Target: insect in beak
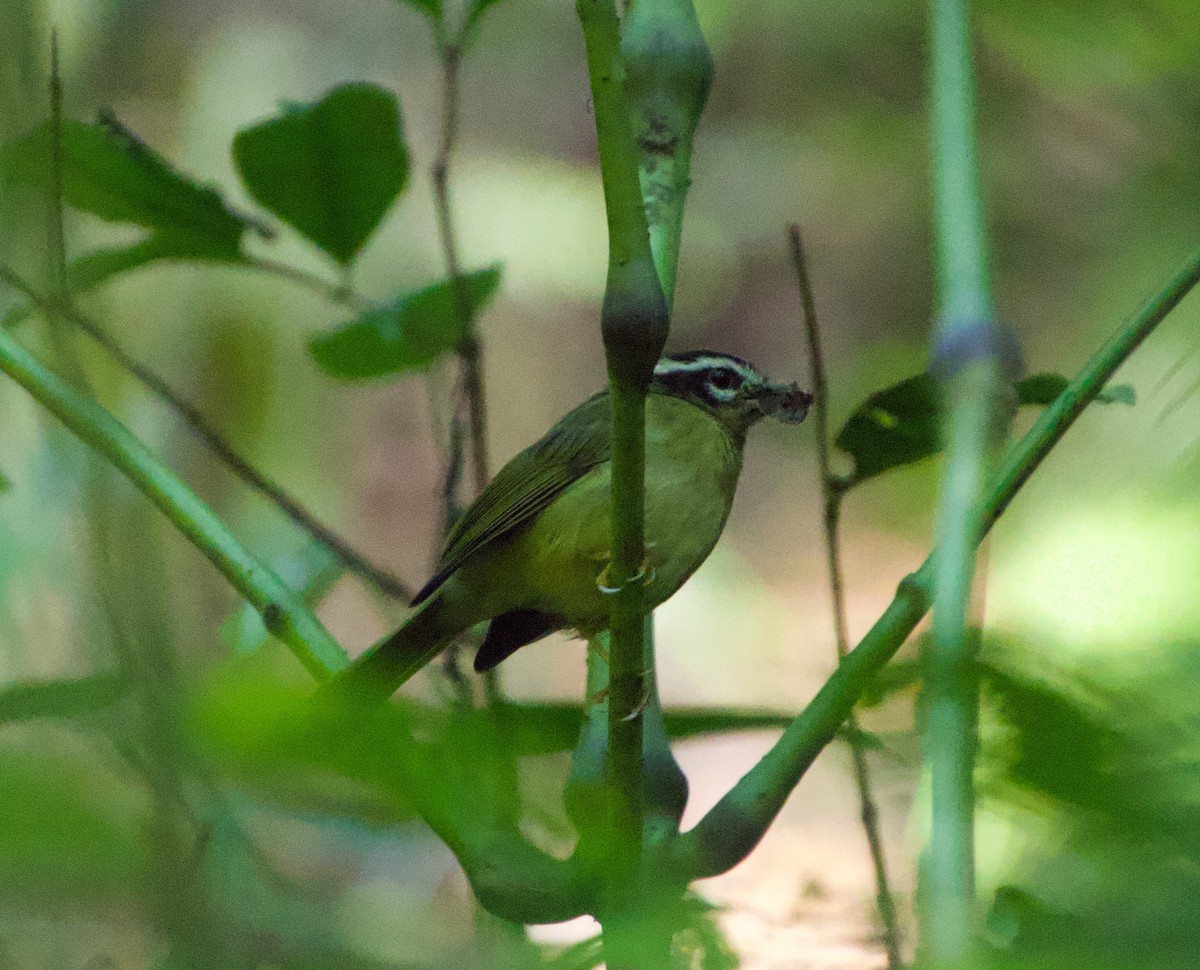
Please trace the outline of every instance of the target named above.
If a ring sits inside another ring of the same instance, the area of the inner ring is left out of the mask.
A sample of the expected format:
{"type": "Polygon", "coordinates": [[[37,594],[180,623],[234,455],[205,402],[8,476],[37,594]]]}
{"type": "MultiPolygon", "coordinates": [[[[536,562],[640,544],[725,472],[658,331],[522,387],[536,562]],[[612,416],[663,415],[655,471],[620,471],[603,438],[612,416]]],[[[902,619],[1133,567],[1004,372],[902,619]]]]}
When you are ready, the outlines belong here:
{"type": "Polygon", "coordinates": [[[813,396],[793,382],[788,384],[765,384],[753,394],[753,399],[759,410],[764,416],[773,417],[786,424],[798,424],[804,420],[813,401],[813,396]]]}

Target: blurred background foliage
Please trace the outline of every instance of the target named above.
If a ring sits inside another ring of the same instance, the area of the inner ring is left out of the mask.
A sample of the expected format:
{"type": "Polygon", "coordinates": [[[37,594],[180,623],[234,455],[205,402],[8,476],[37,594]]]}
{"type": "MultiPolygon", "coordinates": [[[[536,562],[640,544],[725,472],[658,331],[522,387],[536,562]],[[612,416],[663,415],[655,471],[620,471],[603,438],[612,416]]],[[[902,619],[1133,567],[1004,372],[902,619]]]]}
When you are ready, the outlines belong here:
{"type": "MultiPolygon", "coordinates": [[[[130,489],[6,381],[0,383],[0,865],[0,965],[19,967],[503,967],[592,965],[588,922],[523,934],[478,910],[449,852],[416,817],[407,786],[431,775],[349,769],[272,747],[271,712],[308,687],[306,675],[279,644],[252,636],[233,591],[130,489]],[[47,701],[28,683],[71,680],[47,701]]],[[[1183,307],[1123,372],[1140,403],[1086,414],[996,529],[989,551],[980,863],[991,958],[998,967],[1191,967],[1200,925],[1196,689],[1200,674],[1197,303],[1183,307]]],[[[709,346],[745,355],[778,378],[805,373],[797,301],[782,231],[789,220],[803,223],[829,357],[835,426],[870,393],[922,369],[931,302],[923,5],[891,1],[697,0],[718,73],[697,143],[671,347],[709,346]]],[[[1002,313],[1022,338],[1031,371],[1071,372],[1195,242],[1200,199],[1200,42],[1193,0],[982,0],[976,6],[983,159],[1002,313]]],[[[184,172],[219,186],[240,210],[258,211],[233,168],[232,138],[288,101],[314,101],[339,82],[370,81],[397,93],[410,157],[409,187],[356,261],[354,286],[377,301],[443,278],[428,180],[439,131],[439,70],[422,14],[393,0],[173,0],[7,0],[0,4],[0,139],[18,139],[47,118],[48,30],[60,30],[66,116],[89,121],[106,109],[184,172]]],[[[355,385],[334,382],[307,355],[309,340],[351,316],[317,293],[245,268],[158,264],[116,279],[82,301],[113,335],[190,399],[238,448],[377,561],[418,586],[434,558],[453,376],[445,359],[420,376],[355,385]]],[[[498,466],[604,379],[596,316],[604,280],[605,234],[581,41],[572,3],[506,0],[490,10],[464,66],[462,136],[451,181],[465,266],[503,265],[498,291],[481,318],[493,453],[498,466]]],[[[753,441],[727,537],[704,569],[659,615],[660,683],[666,704],[795,712],[829,672],[833,656],[811,440],[805,430],[767,427],[753,441]]],[[[734,873],[698,887],[720,914],[697,901],[693,952],[703,965],[879,967],[870,875],[843,751],[834,746],[817,764],[760,850],[734,873]]],[[[200,493],[252,549],[276,564],[303,558],[305,537],[194,442],[180,423],[90,344],[67,335],[98,395],[200,493]]],[[[927,548],[935,466],[928,462],[866,483],[843,514],[853,633],[861,635],[927,548]]],[[[570,708],[539,706],[524,725],[478,725],[464,714],[455,770],[480,775],[481,807],[512,781],[488,770],[486,739],[503,735],[517,756],[522,831],[561,855],[573,839],[559,799],[574,729],[570,708]]],[[[923,815],[914,728],[916,672],[900,663],[863,717],[873,735],[888,849],[905,909],[923,815]]],[[[583,649],[553,639],[523,650],[500,669],[506,695],[533,704],[579,701],[583,649]]],[[[770,733],[706,734],[678,745],[697,817],[769,744],[770,733]]],[[[334,581],[319,615],[352,651],[367,645],[402,614],[357,580],[334,581]]],[[[45,279],[46,211],[0,185],[0,258],[45,279]]],[[[254,251],[337,282],[336,266],[284,226],[254,251]]],[[[74,213],[66,224],[71,254],[136,240],[136,233],[74,213]]],[[[409,690],[405,717],[445,722],[450,689],[432,672],[409,690]]],[[[54,347],[41,321],[26,322],[22,338],[49,357],[54,347]]],[[[18,298],[0,288],[0,314],[18,298]]]]}

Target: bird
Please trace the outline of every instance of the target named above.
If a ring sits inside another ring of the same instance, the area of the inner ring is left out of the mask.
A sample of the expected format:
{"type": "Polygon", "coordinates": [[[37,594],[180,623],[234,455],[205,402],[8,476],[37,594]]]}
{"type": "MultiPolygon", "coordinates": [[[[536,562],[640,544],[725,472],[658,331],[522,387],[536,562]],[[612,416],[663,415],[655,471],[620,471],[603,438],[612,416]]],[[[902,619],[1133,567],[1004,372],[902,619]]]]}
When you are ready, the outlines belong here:
{"type": "MultiPolygon", "coordinates": [[[[453,640],[485,620],[490,626],[473,662],[476,672],[489,671],[520,648],[558,630],[571,630],[589,641],[608,627],[611,603],[604,586],[611,545],[611,501],[612,403],[607,389],[587,399],[557,422],[543,437],[510,460],[475,499],[450,531],[434,573],[412,602],[415,609],[396,631],[377,643],[327,685],[333,693],[363,701],[382,701],[453,640]]],[[[813,397],[795,384],[774,384],[746,360],[728,353],[696,350],[664,356],[657,364],[647,391],[645,418],[645,522],[644,607],[650,611],[673,595],[711,553],[722,532],[731,509],[749,429],[765,416],[796,424],[805,418],[813,397]]]]}

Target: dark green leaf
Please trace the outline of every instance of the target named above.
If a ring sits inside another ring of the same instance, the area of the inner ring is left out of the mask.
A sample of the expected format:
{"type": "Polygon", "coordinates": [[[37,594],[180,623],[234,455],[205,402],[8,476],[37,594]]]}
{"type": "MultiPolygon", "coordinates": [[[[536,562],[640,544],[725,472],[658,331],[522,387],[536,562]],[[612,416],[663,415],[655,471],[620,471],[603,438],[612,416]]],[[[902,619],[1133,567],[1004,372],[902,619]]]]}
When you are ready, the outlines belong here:
{"type": "MultiPolygon", "coordinates": [[[[1045,373],[1030,376],[1017,383],[1015,387],[1020,405],[1036,405],[1049,406],[1065,390],[1069,383],[1068,379],[1062,375],[1051,373],[1045,373]]],[[[1136,404],[1136,394],[1133,386],[1122,384],[1104,389],[1095,399],[1100,403],[1117,403],[1131,405],[1136,404]]]]}
{"type": "Polygon", "coordinates": [[[0,495],[11,490],[12,486],[11,480],[0,471],[0,495]]]}
{"type": "MultiPolygon", "coordinates": [[[[835,446],[852,457],[855,469],[850,484],[855,484],[901,466],[917,462],[941,451],[940,435],[939,390],[937,381],[927,373],[921,373],[871,395],[851,415],[834,440],[835,446]]],[[[1026,378],[1014,385],[1021,406],[1045,406],[1053,402],[1070,383],[1062,375],[1047,373],[1026,378]]],[[[1117,385],[1102,392],[1096,400],[1102,403],[1135,403],[1134,389],[1127,385],[1117,385]]]]}
{"type": "Polygon", "coordinates": [[[343,265],[352,261],[406,185],[409,165],[397,100],[393,93],[373,85],[358,83],[339,86],[314,103],[285,105],[279,115],[237,132],[233,144],[233,158],[251,196],[343,265]]]}
{"type": "MultiPolygon", "coordinates": [[[[253,222],[233,212],[215,189],[200,184],[171,167],[161,156],[110,117],[95,125],[67,120],[62,127],[64,203],[109,221],[139,225],[174,239],[173,245],[191,257],[237,259],[243,232],[253,222]]],[[[0,171],[13,180],[50,195],[50,128],[44,124],[6,148],[0,158],[0,171]]]]}
{"type": "Polygon", "coordinates": [[[0,689],[0,723],[44,717],[67,718],[88,714],[112,706],[124,696],[125,686],[115,674],[99,674],[72,680],[38,681],[12,684],[0,689]]]}
{"type": "Polygon", "coordinates": [[[869,396],[851,416],[835,438],[835,446],[850,455],[854,461],[854,479],[857,483],[897,467],[915,462],[935,454],[940,448],[940,429],[937,381],[927,373],[922,373],[869,396]]]}
{"type": "MultiPolygon", "coordinates": [[[[343,379],[360,379],[378,377],[426,367],[440,355],[456,347],[463,335],[463,325],[456,310],[452,282],[447,280],[412,294],[403,295],[392,302],[369,310],[340,328],[317,336],[310,342],[310,352],[319,365],[330,375],[343,379]]],[[[499,284],[500,268],[494,267],[465,275],[472,317],[489,300],[499,284]]]]}
{"type": "Polygon", "coordinates": [[[415,9],[429,17],[434,23],[438,23],[442,20],[443,14],[442,0],[396,0],[415,9]]]}
{"type": "Polygon", "coordinates": [[[1020,405],[1038,405],[1047,406],[1053,402],[1069,384],[1068,379],[1061,375],[1052,373],[1046,373],[1029,376],[1018,382],[1015,387],[1020,405]]]}
{"type": "Polygon", "coordinates": [[[160,233],[126,247],[96,250],[71,261],[68,271],[72,289],[79,293],[95,287],[117,274],[159,261],[187,260],[217,262],[235,262],[241,258],[236,250],[231,253],[207,251],[203,246],[196,246],[189,236],[160,233]]]}

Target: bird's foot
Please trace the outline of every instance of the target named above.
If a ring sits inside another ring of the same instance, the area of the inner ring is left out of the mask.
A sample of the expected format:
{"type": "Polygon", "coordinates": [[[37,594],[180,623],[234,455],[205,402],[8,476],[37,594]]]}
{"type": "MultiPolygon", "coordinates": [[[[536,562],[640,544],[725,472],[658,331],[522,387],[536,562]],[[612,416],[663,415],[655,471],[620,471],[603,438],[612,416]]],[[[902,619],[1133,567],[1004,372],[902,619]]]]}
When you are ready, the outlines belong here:
{"type": "Polygon", "coordinates": [[[609,572],[611,565],[611,561],[605,566],[597,578],[597,587],[603,595],[615,595],[628,586],[637,583],[647,586],[653,583],[658,576],[650,561],[648,552],[637,573],[630,577],[621,585],[610,585],[609,572]]]}

